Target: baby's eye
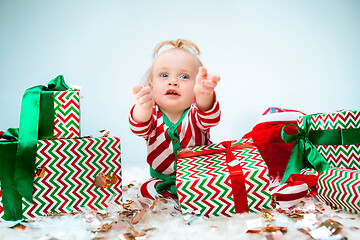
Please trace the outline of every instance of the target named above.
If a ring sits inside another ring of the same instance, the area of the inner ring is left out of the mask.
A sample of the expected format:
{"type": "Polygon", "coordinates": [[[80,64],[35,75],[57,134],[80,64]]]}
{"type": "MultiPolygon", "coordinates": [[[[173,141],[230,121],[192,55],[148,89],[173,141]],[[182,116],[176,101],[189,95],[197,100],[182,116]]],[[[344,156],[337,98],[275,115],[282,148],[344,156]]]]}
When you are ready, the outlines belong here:
{"type": "Polygon", "coordinates": [[[186,74],[184,74],[179,77],[182,79],[189,79],[189,76],[186,74]]]}
{"type": "Polygon", "coordinates": [[[162,76],[160,77],[164,78],[168,77],[168,74],[163,73],[159,75],[162,76]]]}

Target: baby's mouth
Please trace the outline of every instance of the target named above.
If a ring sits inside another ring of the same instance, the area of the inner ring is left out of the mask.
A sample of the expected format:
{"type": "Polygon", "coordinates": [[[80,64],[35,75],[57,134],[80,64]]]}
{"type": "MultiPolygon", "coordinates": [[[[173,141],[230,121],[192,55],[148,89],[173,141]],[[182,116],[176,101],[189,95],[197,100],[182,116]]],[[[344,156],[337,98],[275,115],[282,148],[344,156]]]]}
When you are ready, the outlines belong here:
{"type": "Polygon", "coordinates": [[[180,95],[177,91],[173,90],[167,90],[165,94],[165,95],[180,96],[180,95]]]}

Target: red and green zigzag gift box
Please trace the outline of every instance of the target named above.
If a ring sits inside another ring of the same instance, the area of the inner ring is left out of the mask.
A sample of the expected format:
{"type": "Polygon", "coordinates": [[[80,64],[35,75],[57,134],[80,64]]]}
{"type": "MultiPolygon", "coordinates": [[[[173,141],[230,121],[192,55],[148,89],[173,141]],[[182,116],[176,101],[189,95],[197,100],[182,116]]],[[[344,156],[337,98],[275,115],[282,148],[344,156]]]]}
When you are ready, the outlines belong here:
{"type": "Polygon", "coordinates": [[[47,86],[38,85],[30,88],[25,91],[22,101],[20,117],[20,126],[28,124],[22,124],[22,120],[38,122],[38,139],[49,139],[53,137],[60,138],[80,138],[80,92],[67,86],[62,75],[60,75],[50,81],[47,86]]]}
{"type": "Polygon", "coordinates": [[[79,91],[68,90],[68,91],[53,91],[54,97],[54,110],[55,114],[54,123],[54,135],[63,138],[78,138],[80,135],[80,96],[79,91]]]}
{"type": "Polygon", "coordinates": [[[214,216],[230,216],[237,213],[250,212],[258,212],[263,209],[271,209],[271,197],[269,189],[269,182],[268,169],[263,159],[251,139],[240,139],[240,140],[221,142],[221,143],[182,149],[178,151],[177,166],[176,184],[180,205],[183,213],[201,214],[207,217],[214,216]]]}
{"type": "Polygon", "coordinates": [[[360,171],[356,170],[337,168],[331,168],[321,173],[318,180],[318,198],[334,208],[349,211],[349,212],[359,214],[360,212],[360,171]]]}
{"type": "MultiPolygon", "coordinates": [[[[33,192],[33,202],[32,204],[23,199],[22,203],[23,218],[33,218],[51,213],[68,212],[77,212],[86,209],[103,209],[107,207],[110,200],[120,205],[122,196],[121,185],[121,162],[120,139],[116,137],[103,137],[99,138],[62,139],[50,140],[38,140],[35,164],[37,172],[34,179],[33,192]],[[95,180],[106,183],[105,184],[96,186],[95,180]]],[[[0,215],[3,215],[7,210],[0,204],[0,215]]]]}
{"type": "Polygon", "coordinates": [[[309,115],[298,118],[298,126],[309,132],[309,139],[315,146],[318,151],[329,163],[331,167],[340,168],[360,169],[360,111],[356,110],[351,111],[342,111],[309,115]]]}

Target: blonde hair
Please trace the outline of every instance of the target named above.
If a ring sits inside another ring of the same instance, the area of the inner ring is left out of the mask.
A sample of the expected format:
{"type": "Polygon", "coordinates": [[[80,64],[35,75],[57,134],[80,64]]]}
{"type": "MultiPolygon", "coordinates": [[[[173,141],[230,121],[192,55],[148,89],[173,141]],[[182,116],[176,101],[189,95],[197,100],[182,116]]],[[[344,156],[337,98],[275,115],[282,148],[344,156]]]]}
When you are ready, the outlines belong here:
{"type": "Polygon", "coordinates": [[[152,72],[153,64],[156,59],[161,53],[166,51],[170,49],[180,49],[188,52],[192,54],[199,60],[200,66],[202,66],[202,64],[200,60],[196,57],[200,54],[200,50],[198,46],[193,42],[188,40],[180,39],[175,40],[177,41],[171,40],[165,41],[158,43],[154,49],[153,56],[153,62],[150,68],[149,68],[144,76],[145,83],[148,84],[152,79],[152,72]],[[162,49],[166,47],[170,47],[165,50],[162,49]]]}

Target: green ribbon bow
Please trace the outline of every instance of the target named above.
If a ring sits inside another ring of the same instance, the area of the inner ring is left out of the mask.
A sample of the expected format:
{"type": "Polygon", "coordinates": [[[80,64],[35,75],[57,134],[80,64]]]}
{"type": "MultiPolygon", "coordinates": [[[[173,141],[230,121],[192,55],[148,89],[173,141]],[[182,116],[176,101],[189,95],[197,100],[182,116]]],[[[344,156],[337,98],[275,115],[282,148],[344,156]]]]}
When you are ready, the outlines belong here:
{"type": "Polygon", "coordinates": [[[284,126],[281,133],[282,139],[287,143],[291,143],[296,141],[290,156],[289,161],[282,179],[282,184],[285,183],[291,174],[298,174],[304,168],[312,168],[316,169],[320,173],[329,168],[331,168],[329,164],[325,159],[317,150],[313,144],[309,139],[308,130],[304,130],[294,124],[289,124],[284,126]],[[285,128],[289,126],[295,126],[298,132],[294,135],[290,135],[285,133],[285,128]]]}
{"type": "Polygon", "coordinates": [[[62,74],[48,82],[48,87],[40,85],[30,88],[26,90],[23,96],[21,107],[20,120],[19,129],[11,128],[6,131],[3,137],[9,137],[19,140],[16,142],[4,142],[0,143],[0,162],[2,167],[0,173],[4,212],[4,219],[9,220],[17,220],[22,218],[22,208],[21,204],[23,196],[28,202],[32,203],[33,186],[37,141],[39,139],[47,139],[53,136],[54,126],[54,96],[53,91],[64,91],[70,89],[65,83],[62,74]]]}

